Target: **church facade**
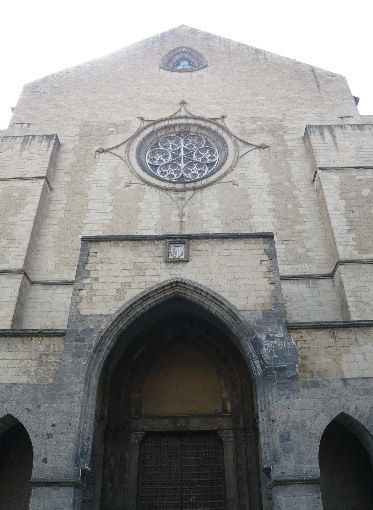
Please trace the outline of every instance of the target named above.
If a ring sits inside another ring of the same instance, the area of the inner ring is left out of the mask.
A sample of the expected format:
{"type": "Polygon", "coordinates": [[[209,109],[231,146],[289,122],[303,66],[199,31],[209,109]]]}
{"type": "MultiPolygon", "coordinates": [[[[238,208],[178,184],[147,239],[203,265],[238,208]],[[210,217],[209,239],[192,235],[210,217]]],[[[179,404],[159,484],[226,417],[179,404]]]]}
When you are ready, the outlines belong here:
{"type": "Polygon", "coordinates": [[[373,227],[373,116],[361,116],[345,77],[185,26],[181,26],[89,63],[51,75],[25,86],[7,130],[0,132],[0,509],[13,510],[366,510],[373,509],[373,227]]]}

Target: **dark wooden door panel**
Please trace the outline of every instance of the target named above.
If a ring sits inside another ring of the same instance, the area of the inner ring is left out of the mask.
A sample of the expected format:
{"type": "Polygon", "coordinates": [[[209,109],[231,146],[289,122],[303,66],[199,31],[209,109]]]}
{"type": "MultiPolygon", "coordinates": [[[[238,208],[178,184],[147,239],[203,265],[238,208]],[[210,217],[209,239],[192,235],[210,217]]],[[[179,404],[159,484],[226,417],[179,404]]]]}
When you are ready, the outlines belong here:
{"type": "Polygon", "coordinates": [[[181,433],[148,433],[141,444],[138,483],[138,510],[225,510],[225,486],[223,449],[221,440],[215,432],[185,432],[181,433]]]}

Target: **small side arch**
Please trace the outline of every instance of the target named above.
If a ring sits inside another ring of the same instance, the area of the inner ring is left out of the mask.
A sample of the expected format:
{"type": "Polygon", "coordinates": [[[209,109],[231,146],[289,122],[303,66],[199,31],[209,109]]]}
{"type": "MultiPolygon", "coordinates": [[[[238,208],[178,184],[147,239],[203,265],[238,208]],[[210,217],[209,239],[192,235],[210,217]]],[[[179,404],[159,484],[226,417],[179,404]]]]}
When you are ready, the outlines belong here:
{"type": "Polygon", "coordinates": [[[343,426],[352,433],[360,442],[369,455],[373,465],[373,436],[365,426],[357,419],[346,413],[342,412],[334,420],[343,426]]]}
{"type": "Polygon", "coordinates": [[[13,416],[8,414],[0,418],[0,498],[1,508],[9,510],[28,510],[31,493],[31,486],[30,482],[33,465],[33,449],[30,437],[24,426],[13,416]]]}
{"type": "MultiPolygon", "coordinates": [[[[355,427],[359,427],[365,430],[369,434],[373,434],[373,417],[372,410],[369,406],[359,405],[355,402],[351,402],[351,400],[347,400],[342,403],[338,401],[331,401],[329,406],[314,414],[307,424],[310,440],[310,445],[317,453],[321,438],[327,426],[334,420],[341,421],[349,421],[352,428],[352,422],[355,422],[355,427]]],[[[354,434],[355,432],[351,428],[350,429],[354,434]]]]}
{"type": "Polygon", "coordinates": [[[250,368],[254,379],[260,378],[262,374],[263,360],[261,355],[250,340],[254,337],[254,331],[243,319],[238,310],[224,298],[206,287],[185,279],[170,279],[141,293],[123,306],[113,317],[106,329],[98,334],[94,343],[95,347],[88,362],[85,375],[84,388],[85,401],[81,416],[80,438],[81,444],[81,457],[83,464],[88,461],[90,454],[94,423],[94,418],[97,389],[101,372],[107,358],[116,344],[118,340],[132,323],[165,302],[173,300],[184,300],[193,304],[218,321],[228,331],[229,335],[250,368]]]}
{"type": "Polygon", "coordinates": [[[320,486],[323,506],[324,510],[370,510],[373,506],[373,471],[372,467],[373,451],[373,438],[369,431],[356,419],[345,413],[340,413],[327,425],[321,438],[319,450],[320,478],[320,486]]]}

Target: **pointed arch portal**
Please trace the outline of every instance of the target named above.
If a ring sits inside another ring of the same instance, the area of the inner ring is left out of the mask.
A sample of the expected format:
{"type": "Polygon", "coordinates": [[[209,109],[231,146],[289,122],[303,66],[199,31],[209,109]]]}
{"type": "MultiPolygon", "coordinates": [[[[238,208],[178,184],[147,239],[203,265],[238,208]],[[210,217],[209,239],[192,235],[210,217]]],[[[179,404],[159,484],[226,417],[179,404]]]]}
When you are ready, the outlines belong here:
{"type": "Polygon", "coordinates": [[[25,428],[17,419],[10,415],[7,415],[0,419],[0,510],[28,510],[31,492],[31,486],[30,481],[33,464],[33,450],[30,438],[25,428]]]}
{"type": "Polygon", "coordinates": [[[321,439],[319,451],[320,473],[320,484],[323,506],[323,510],[371,510],[373,506],[373,471],[372,467],[373,439],[367,430],[358,421],[341,412],[326,428],[321,439]]]}
{"type": "MultiPolygon", "coordinates": [[[[169,510],[195,510],[201,507],[205,510],[261,509],[257,422],[253,375],[237,345],[238,339],[217,315],[179,293],[166,294],[162,291],[166,299],[159,300],[155,306],[139,315],[123,330],[111,350],[102,369],[97,392],[95,428],[91,463],[92,471],[83,500],[83,510],[169,510]]],[[[213,310],[213,298],[209,305],[213,310]]]]}

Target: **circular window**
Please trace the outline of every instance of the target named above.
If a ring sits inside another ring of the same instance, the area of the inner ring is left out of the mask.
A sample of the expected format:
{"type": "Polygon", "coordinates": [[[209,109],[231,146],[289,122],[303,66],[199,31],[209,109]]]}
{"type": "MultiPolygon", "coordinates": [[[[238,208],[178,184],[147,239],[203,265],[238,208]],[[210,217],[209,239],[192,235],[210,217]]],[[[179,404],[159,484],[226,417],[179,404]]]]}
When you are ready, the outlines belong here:
{"type": "Polygon", "coordinates": [[[220,169],[227,159],[227,144],[221,135],[205,126],[186,124],[177,124],[167,126],[154,131],[149,136],[145,137],[139,145],[137,154],[139,162],[143,170],[156,179],[176,183],[188,183],[201,180],[212,175],[220,169]]]}
{"type": "Polygon", "coordinates": [[[188,182],[198,180],[213,172],[219,161],[219,152],[215,144],[205,136],[180,132],[174,135],[167,135],[163,137],[150,147],[146,153],[146,161],[148,169],[157,177],[168,181],[181,182],[188,182]]]}
{"type": "Polygon", "coordinates": [[[213,120],[196,117],[181,116],[177,118],[169,118],[153,121],[139,129],[130,139],[126,147],[126,159],[129,169],[145,182],[159,188],[177,191],[183,191],[205,187],[220,179],[233,167],[238,157],[238,150],[236,141],[224,125],[213,120]]]}

